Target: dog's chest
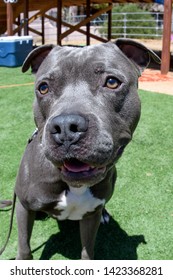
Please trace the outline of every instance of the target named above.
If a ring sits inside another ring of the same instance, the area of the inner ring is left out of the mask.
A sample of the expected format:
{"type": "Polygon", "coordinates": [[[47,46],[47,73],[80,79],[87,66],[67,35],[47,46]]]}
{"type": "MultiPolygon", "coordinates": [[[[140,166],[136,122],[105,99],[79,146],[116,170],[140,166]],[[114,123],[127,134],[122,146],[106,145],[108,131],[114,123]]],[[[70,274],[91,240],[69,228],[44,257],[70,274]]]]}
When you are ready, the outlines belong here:
{"type": "Polygon", "coordinates": [[[82,219],[85,214],[91,212],[93,212],[96,208],[96,207],[100,205],[104,205],[105,201],[104,199],[99,199],[93,196],[88,187],[75,188],[69,187],[69,191],[64,191],[61,195],[60,201],[57,204],[54,209],[54,210],[58,210],[58,215],[52,215],[55,217],[59,220],[63,220],[67,219],[72,220],[78,220],[82,219]]]}

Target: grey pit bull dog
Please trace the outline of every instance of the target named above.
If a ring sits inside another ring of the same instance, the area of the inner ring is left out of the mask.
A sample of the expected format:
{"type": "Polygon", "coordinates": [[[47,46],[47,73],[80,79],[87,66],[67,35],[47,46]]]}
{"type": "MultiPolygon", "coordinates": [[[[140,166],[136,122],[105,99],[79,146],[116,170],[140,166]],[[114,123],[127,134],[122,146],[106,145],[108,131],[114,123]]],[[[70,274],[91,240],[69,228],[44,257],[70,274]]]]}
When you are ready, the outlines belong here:
{"type": "Polygon", "coordinates": [[[114,43],[108,43],[80,48],[46,45],[33,50],[26,59],[22,69],[24,73],[30,66],[36,75],[35,88],[34,117],[36,125],[38,129],[27,146],[21,163],[16,183],[15,192],[19,201],[17,205],[18,239],[18,251],[16,259],[32,259],[30,240],[35,217],[37,211],[42,211],[59,220],[79,220],[82,249],[81,254],[81,259],[94,259],[94,244],[103,211],[106,203],[112,196],[116,179],[116,173],[115,164],[122,154],[124,149],[131,139],[140,117],[140,102],[137,91],[138,79],[142,71],[149,63],[151,58],[157,62],[161,61],[153,52],[135,41],[119,39],[114,43]]]}

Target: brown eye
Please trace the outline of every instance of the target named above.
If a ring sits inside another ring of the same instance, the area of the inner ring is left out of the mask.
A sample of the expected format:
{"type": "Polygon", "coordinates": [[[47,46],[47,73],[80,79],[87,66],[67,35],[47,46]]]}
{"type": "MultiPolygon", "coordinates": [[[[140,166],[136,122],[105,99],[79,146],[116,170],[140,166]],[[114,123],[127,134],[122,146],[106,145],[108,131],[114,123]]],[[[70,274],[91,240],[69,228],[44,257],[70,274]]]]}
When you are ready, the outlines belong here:
{"type": "Polygon", "coordinates": [[[108,77],[110,78],[107,78],[105,85],[107,88],[111,89],[115,89],[119,87],[120,83],[121,82],[117,79],[113,77],[108,77]]]}
{"type": "Polygon", "coordinates": [[[46,84],[48,83],[42,83],[39,87],[38,89],[40,93],[40,94],[44,95],[48,93],[49,89],[48,85],[46,84]]]}

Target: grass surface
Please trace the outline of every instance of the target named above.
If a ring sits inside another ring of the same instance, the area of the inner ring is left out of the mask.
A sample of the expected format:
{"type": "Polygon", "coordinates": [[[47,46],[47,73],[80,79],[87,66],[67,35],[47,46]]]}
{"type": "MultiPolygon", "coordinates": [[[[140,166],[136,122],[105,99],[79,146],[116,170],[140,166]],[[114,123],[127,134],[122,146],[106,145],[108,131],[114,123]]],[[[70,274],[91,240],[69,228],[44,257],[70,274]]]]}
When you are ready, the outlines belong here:
{"type": "MultiPolygon", "coordinates": [[[[173,103],[173,96],[162,95],[143,91],[139,92],[142,104],[142,114],[140,122],[134,136],[133,140],[126,149],[123,156],[117,165],[118,173],[118,177],[114,194],[107,206],[108,210],[112,216],[109,225],[100,227],[96,244],[96,252],[95,257],[98,259],[139,259],[144,260],[153,259],[160,260],[173,259],[173,244],[172,240],[173,230],[173,121],[172,113],[173,103]]],[[[0,88],[0,199],[11,199],[15,182],[16,175],[22,154],[24,150],[27,140],[35,129],[32,112],[33,92],[33,84],[28,86],[7,88],[0,88]]],[[[45,221],[36,221],[33,232],[31,243],[35,259],[80,259],[80,243],[78,227],[78,223],[67,221],[59,223],[52,219],[45,221]]],[[[33,81],[33,77],[29,74],[22,74],[19,68],[15,69],[0,68],[0,86],[4,85],[29,83],[33,81]]],[[[0,259],[10,259],[15,257],[17,248],[17,231],[16,220],[14,219],[13,229],[9,243],[4,253],[0,259]]],[[[4,243],[8,232],[10,216],[11,211],[4,211],[0,210],[0,248],[4,243]]]]}

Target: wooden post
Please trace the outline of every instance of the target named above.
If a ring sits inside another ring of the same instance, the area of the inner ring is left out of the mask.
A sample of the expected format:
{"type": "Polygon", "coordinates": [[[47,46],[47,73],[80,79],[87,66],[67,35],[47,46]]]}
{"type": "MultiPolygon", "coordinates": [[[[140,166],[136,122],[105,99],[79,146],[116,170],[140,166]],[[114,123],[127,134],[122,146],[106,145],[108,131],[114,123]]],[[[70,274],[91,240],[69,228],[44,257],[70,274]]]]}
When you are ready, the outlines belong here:
{"type": "Polygon", "coordinates": [[[42,35],[42,45],[46,44],[45,43],[45,17],[43,16],[41,16],[41,24],[42,30],[41,35],[42,33],[41,37],[42,35]]]}
{"type": "Polygon", "coordinates": [[[110,10],[107,12],[108,16],[108,36],[107,37],[109,42],[111,40],[112,30],[112,3],[109,3],[110,10]]]}
{"type": "Polygon", "coordinates": [[[170,51],[171,33],[171,26],[172,8],[172,0],[165,0],[164,3],[164,21],[163,36],[162,53],[161,60],[162,58],[161,69],[161,74],[167,74],[169,70],[170,66],[170,51]]]}
{"type": "Polygon", "coordinates": [[[58,8],[57,17],[57,44],[61,46],[61,41],[62,25],[62,2],[61,0],[57,0],[57,10],[58,8]]]}
{"type": "Polygon", "coordinates": [[[13,11],[12,4],[10,3],[5,4],[8,6],[6,6],[7,10],[7,34],[8,36],[12,36],[13,34],[13,11]]]}
{"type": "MultiPolygon", "coordinates": [[[[21,21],[21,19],[20,14],[17,19],[18,26],[20,27],[21,21]]],[[[21,36],[21,28],[19,28],[18,31],[18,36],[21,36]]]]}
{"type": "MultiPolygon", "coordinates": [[[[86,45],[90,45],[90,20],[86,25],[86,45]]],[[[87,3],[86,10],[86,18],[90,17],[90,0],[86,0],[86,5],[87,3]]]]}
{"type": "Polygon", "coordinates": [[[28,21],[28,14],[29,6],[29,2],[30,1],[26,0],[24,2],[24,35],[28,35],[29,34],[28,21]]]}

